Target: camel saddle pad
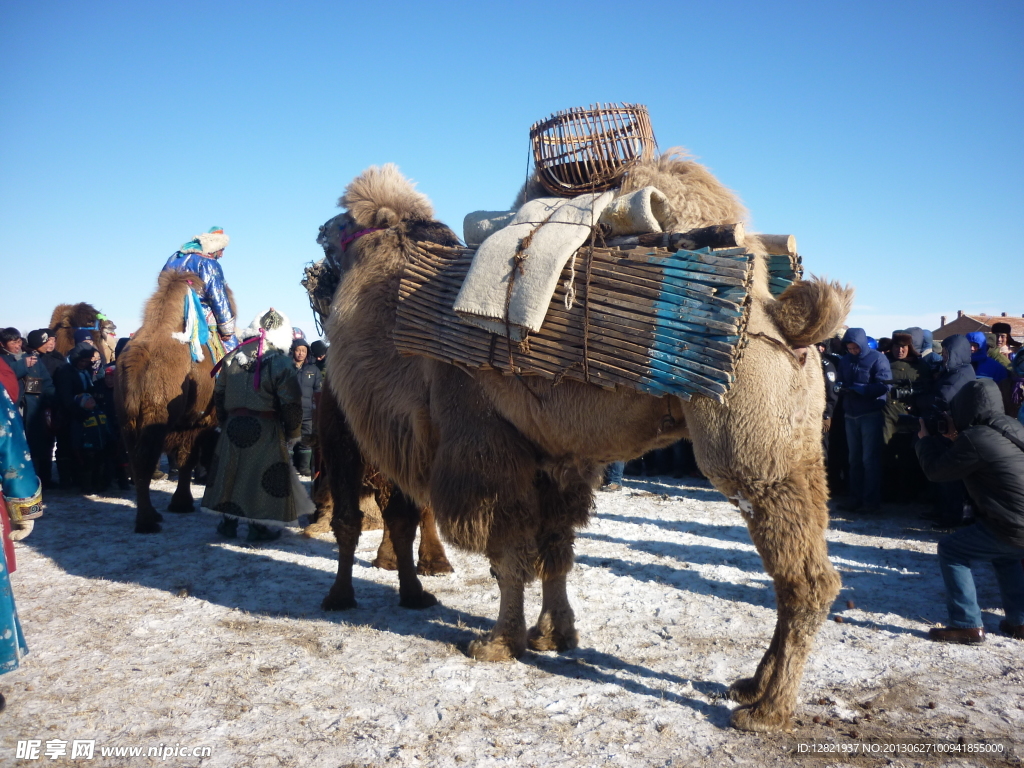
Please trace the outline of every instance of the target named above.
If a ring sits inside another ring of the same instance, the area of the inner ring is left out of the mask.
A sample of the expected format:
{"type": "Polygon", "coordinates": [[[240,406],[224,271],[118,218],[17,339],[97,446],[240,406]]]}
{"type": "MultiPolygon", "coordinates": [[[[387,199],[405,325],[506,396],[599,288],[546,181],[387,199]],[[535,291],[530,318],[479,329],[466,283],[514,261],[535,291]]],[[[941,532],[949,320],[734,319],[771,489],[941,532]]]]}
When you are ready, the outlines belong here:
{"type": "Polygon", "coordinates": [[[474,250],[418,242],[402,276],[394,339],[401,354],[426,356],[476,369],[496,369],[507,375],[538,375],[558,382],[565,377],[610,388],[624,385],[652,395],[674,394],[687,399],[697,393],[720,401],[732,386],[735,366],[745,344],[745,330],[749,312],[748,292],[752,276],[752,256],[742,248],[691,251],[641,247],[627,250],[583,246],[562,271],[541,328],[520,341],[463,322],[452,308],[473,260],[474,250]]]}

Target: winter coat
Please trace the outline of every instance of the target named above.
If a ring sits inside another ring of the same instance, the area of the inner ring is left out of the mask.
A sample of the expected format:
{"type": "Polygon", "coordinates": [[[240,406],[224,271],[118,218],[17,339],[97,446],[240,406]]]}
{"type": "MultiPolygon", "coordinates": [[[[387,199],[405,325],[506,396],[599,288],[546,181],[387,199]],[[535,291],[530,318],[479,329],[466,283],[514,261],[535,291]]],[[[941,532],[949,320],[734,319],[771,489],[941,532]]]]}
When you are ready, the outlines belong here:
{"type": "Polygon", "coordinates": [[[866,333],[861,328],[850,328],[843,337],[843,344],[855,343],[861,348],[858,355],[846,354],[839,360],[839,377],[843,388],[844,408],[846,416],[854,417],[883,410],[890,387],[892,376],[888,361],[883,354],[869,348],[866,333]]]}
{"type": "Polygon", "coordinates": [[[966,337],[969,343],[978,345],[979,349],[971,354],[971,363],[974,368],[978,378],[988,378],[998,383],[1007,378],[1009,374],[1005,367],[989,356],[989,348],[985,333],[981,332],[967,333],[966,337]]]}
{"type": "Polygon", "coordinates": [[[941,375],[936,384],[934,400],[934,407],[940,411],[948,410],[951,401],[963,386],[976,378],[975,371],[971,364],[971,356],[970,343],[964,335],[949,336],[942,342],[942,346],[946,353],[947,358],[944,363],[941,375]]]}
{"type": "Polygon", "coordinates": [[[216,320],[217,330],[221,335],[230,335],[234,333],[234,322],[227,291],[227,287],[219,261],[201,254],[176,252],[167,261],[162,271],[193,272],[203,281],[203,286],[196,290],[202,304],[211,311],[216,320]]]}
{"type": "Polygon", "coordinates": [[[973,501],[976,516],[1001,539],[1017,547],[1024,547],[1024,425],[1004,415],[999,390],[991,379],[978,379],[963,386],[951,403],[951,415],[959,433],[953,443],[934,437],[919,440],[915,447],[922,469],[930,481],[937,482],[963,480],[973,501]]]}
{"type": "Polygon", "coordinates": [[[312,416],[314,393],[321,391],[322,387],[323,373],[314,361],[309,361],[302,366],[297,375],[302,394],[303,422],[311,422],[312,416]]]}
{"type": "Polygon", "coordinates": [[[940,367],[942,362],[941,356],[935,354],[932,348],[933,336],[931,332],[919,327],[910,327],[904,332],[910,334],[912,338],[913,346],[920,358],[929,368],[933,370],[940,367]]]}
{"type": "Polygon", "coordinates": [[[836,405],[838,401],[839,395],[835,388],[838,383],[838,371],[835,360],[832,355],[826,353],[821,355],[821,361],[825,382],[826,404],[822,419],[831,419],[836,405]]]}

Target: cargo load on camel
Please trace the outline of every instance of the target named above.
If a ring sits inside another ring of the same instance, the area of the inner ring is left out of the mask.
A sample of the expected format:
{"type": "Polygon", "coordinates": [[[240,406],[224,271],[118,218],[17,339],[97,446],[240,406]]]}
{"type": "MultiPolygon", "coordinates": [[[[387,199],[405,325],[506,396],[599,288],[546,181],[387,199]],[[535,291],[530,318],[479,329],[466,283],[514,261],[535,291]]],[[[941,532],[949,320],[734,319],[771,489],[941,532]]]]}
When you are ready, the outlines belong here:
{"type": "MultiPolygon", "coordinates": [[[[536,375],[555,381],[569,378],[606,387],[627,386],[651,395],[673,394],[688,400],[694,393],[721,400],[731,387],[736,363],[746,346],[755,253],[766,253],[770,292],[776,297],[803,274],[794,236],[747,235],[738,205],[736,222],[677,231],[687,212],[672,193],[673,152],[661,158],[668,195],[652,183],[638,187],[629,170],[653,160],[656,145],[645,107],[627,104],[567,110],[534,125],[531,132],[536,172],[521,194],[519,211],[477,211],[465,216],[463,248],[419,241],[402,276],[394,340],[401,354],[430,356],[441,361],[518,376],[536,375]]],[[[328,255],[307,269],[304,281],[319,322],[325,318],[340,276],[341,230],[348,222],[342,215],[325,224],[319,240],[328,255]]],[[[691,169],[680,157],[680,168],[691,169]]]]}

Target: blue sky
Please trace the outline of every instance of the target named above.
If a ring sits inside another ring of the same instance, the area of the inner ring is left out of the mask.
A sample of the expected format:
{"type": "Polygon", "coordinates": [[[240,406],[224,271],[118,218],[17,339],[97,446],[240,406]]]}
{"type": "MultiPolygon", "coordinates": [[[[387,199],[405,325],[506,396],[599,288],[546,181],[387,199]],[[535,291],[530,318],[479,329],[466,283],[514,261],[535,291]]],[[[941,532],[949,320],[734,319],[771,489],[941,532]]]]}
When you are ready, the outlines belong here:
{"type": "Polygon", "coordinates": [[[348,182],[368,165],[395,161],[434,202],[439,217],[459,232],[467,211],[508,207],[527,173],[529,124],[557,110],[596,102],[625,101],[647,104],[660,147],[685,146],[745,200],[755,231],[796,234],[807,270],[856,285],[858,301],[850,322],[877,336],[908,325],[937,326],[939,316],[963,311],[1024,314],[1022,245],[1012,231],[1024,208],[1024,4],[1020,0],[960,2],[761,3],[481,2],[70,2],[0,0],[0,323],[27,331],[45,325],[56,303],[91,301],[128,333],[135,328],[161,265],[181,243],[216,224],[233,238],[222,263],[244,322],[273,304],[313,337],[313,318],[300,283],[303,265],[322,256],[314,238],[348,182]]]}

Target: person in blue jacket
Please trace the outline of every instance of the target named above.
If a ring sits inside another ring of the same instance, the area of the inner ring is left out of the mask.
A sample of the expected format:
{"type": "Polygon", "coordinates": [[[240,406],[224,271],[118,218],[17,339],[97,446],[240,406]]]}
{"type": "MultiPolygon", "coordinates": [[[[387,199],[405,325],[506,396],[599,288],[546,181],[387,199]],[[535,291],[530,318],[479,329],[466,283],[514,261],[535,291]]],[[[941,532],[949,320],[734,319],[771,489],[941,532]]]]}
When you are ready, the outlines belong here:
{"type": "Polygon", "coordinates": [[[204,283],[195,289],[206,312],[206,320],[210,330],[217,333],[224,347],[225,352],[230,352],[239,345],[235,333],[235,318],[232,312],[227,287],[219,261],[230,238],[218,227],[213,227],[206,233],[198,235],[184,245],[168,259],[162,269],[196,273],[204,283]]]}
{"type": "Polygon", "coordinates": [[[1008,378],[1009,373],[1005,367],[989,356],[989,347],[985,332],[973,332],[965,335],[971,346],[971,364],[978,378],[990,378],[998,384],[1004,379],[1008,378]]]}
{"type": "Polygon", "coordinates": [[[861,328],[849,328],[842,340],[847,352],[839,361],[839,377],[843,401],[850,467],[848,499],[838,506],[844,509],[872,515],[881,509],[881,479],[884,442],[884,410],[892,379],[891,369],[885,356],[869,347],[867,333],[861,328]]]}

